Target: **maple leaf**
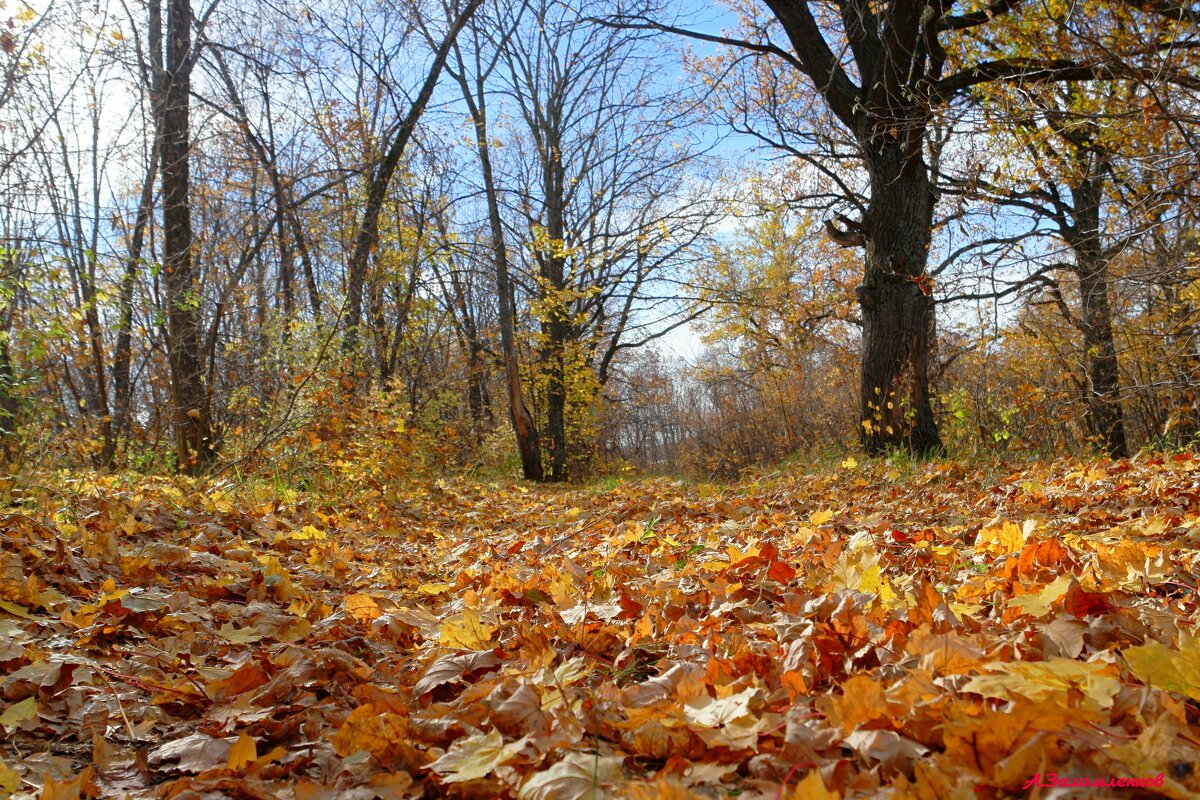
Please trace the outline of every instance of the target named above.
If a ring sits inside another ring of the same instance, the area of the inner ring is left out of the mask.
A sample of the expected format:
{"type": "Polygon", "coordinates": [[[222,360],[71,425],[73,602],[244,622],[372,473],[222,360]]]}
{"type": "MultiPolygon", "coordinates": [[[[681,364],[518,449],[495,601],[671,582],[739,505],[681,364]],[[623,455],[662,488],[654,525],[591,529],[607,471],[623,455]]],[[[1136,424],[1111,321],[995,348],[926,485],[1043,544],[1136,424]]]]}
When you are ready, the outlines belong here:
{"type": "Polygon", "coordinates": [[[446,683],[455,681],[469,673],[482,670],[488,670],[499,665],[501,661],[489,650],[479,652],[446,654],[432,662],[412,689],[416,695],[422,695],[446,683]]]}
{"type": "Polygon", "coordinates": [[[501,765],[510,760],[520,752],[532,737],[528,736],[506,744],[499,730],[493,729],[487,733],[474,735],[457,740],[445,754],[429,765],[430,769],[442,776],[442,782],[449,783],[467,781],[485,777],[501,765]]]}
{"type": "Polygon", "coordinates": [[[390,764],[395,760],[400,744],[406,740],[407,727],[401,716],[367,704],[355,708],[339,729],[329,739],[336,753],[344,757],[360,750],[370,753],[380,764],[390,764]]]}
{"type": "Polygon", "coordinates": [[[939,766],[925,761],[918,761],[915,765],[912,782],[903,774],[897,776],[894,786],[896,800],[977,800],[978,796],[975,790],[975,783],[966,776],[946,771],[939,766]]]}
{"type": "Polygon", "coordinates": [[[440,642],[445,646],[466,650],[479,651],[491,648],[495,644],[490,640],[495,628],[483,623],[479,611],[468,607],[459,614],[455,614],[443,622],[439,629],[440,642]]]}
{"type": "Polygon", "coordinates": [[[61,781],[48,777],[45,781],[40,796],[40,800],[80,800],[86,790],[90,789],[94,790],[94,768],[89,766],[70,779],[61,781]]]}
{"type": "Polygon", "coordinates": [[[6,798],[17,791],[23,783],[20,774],[10,768],[0,759],[0,798],[6,798]]]}
{"type": "Polygon", "coordinates": [[[866,676],[853,676],[842,685],[842,696],[831,699],[835,712],[835,719],[839,719],[843,731],[848,732],[878,720],[886,722],[890,717],[886,696],[880,683],[866,676]]]}
{"type": "Polygon", "coordinates": [[[1190,638],[1177,649],[1171,648],[1157,642],[1151,642],[1145,645],[1127,648],[1121,651],[1133,674],[1146,685],[1178,693],[1200,702],[1200,639],[1190,638]]]}
{"type": "Polygon", "coordinates": [[[651,783],[626,783],[622,788],[622,795],[630,800],[702,800],[702,796],[692,792],[674,778],[663,776],[651,783]]]}
{"type": "Polygon", "coordinates": [[[1109,708],[1121,685],[1111,664],[1084,662],[1060,658],[1039,662],[1023,662],[992,664],[986,668],[994,674],[973,677],[963,686],[963,691],[1001,699],[1011,699],[1016,695],[1036,701],[1056,701],[1066,708],[1070,692],[1082,692],[1084,710],[1094,710],[1109,708]]]}
{"type": "Polygon", "coordinates": [[[743,748],[756,748],[759,734],[763,726],[763,720],[750,712],[750,703],[758,693],[755,688],[748,688],[740,692],[721,698],[713,698],[705,694],[690,698],[684,702],[683,714],[686,720],[709,746],[726,746],[734,749],[743,748]]]}
{"type": "Polygon", "coordinates": [[[840,792],[832,791],[827,788],[819,772],[812,770],[788,793],[788,800],[841,800],[840,792]]]}
{"type": "Polygon", "coordinates": [[[346,596],[344,602],[347,613],[354,619],[361,622],[369,622],[381,616],[383,612],[373,596],[365,593],[354,593],[346,596]]]}
{"type": "Polygon", "coordinates": [[[158,766],[170,761],[177,761],[178,770],[189,772],[201,772],[226,763],[232,743],[228,740],[197,732],[166,743],[150,752],[149,761],[152,766],[158,766]]]}
{"type": "Polygon", "coordinates": [[[1050,613],[1053,604],[1063,598],[1067,593],[1074,579],[1071,575],[1064,575],[1037,591],[1013,597],[1008,600],[1009,607],[1019,609],[1035,618],[1040,618],[1050,613]]]}
{"type": "Polygon", "coordinates": [[[1031,527],[1028,523],[1024,528],[1011,521],[1001,521],[997,520],[981,529],[976,540],[975,546],[977,550],[997,555],[1016,553],[1021,551],[1031,527]]]}
{"type": "Polygon", "coordinates": [[[234,771],[241,770],[256,762],[258,758],[256,744],[253,738],[243,731],[231,748],[227,758],[227,768],[234,771]]]}
{"type": "Polygon", "coordinates": [[[615,796],[613,789],[623,778],[622,759],[618,757],[579,752],[571,752],[546,770],[533,773],[522,783],[518,792],[518,800],[601,800],[615,796]]]}
{"type": "Polygon", "coordinates": [[[0,716],[0,725],[10,729],[18,727],[23,723],[38,718],[38,703],[36,697],[31,696],[8,707],[0,716]]]}

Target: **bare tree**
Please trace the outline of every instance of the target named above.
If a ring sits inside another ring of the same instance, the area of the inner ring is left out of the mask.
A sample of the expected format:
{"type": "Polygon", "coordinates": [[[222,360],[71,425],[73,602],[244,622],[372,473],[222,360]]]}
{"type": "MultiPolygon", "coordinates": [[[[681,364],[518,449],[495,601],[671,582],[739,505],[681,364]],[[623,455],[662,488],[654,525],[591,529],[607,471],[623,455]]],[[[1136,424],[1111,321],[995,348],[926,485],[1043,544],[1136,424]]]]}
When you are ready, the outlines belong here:
{"type": "Polygon", "coordinates": [[[377,244],[379,217],[389,184],[400,163],[407,145],[418,122],[433,94],[440,76],[459,33],[482,3],[482,0],[467,0],[466,5],[451,17],[451,23],[440,44],[419,91],[404,117],[391,126],[384,139],[391,142],[379,163],[373,166],[367,186],[366,199],[360,223],[354,237],[354,248],[347,267],[347,310],[343,353],[352,354],[357,350],[363,310],[363,294],[369,256],[377,244]]]}

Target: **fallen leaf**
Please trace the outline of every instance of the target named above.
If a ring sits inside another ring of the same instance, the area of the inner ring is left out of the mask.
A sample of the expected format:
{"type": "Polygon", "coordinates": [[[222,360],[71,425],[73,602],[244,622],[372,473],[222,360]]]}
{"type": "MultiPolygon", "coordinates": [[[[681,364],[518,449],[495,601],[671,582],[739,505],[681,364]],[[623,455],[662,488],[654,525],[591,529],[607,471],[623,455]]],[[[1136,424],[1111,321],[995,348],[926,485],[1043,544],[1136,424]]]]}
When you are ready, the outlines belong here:
{"type": "Polygon", "coordinates": [[[250,765],[255,763],[258,757],[255,740],[244,732],[239,735],[237,740],[230,749],[227,759],[227,769],[235,771],[239,771],[250,765]]]}
{"type": "Polygon", "coordinates": [[[0,716],[0,725],[9,728],[15,728],[27,721],[37,718],[38,714],[38,703],[36,697],[31,696],[8,707],[0,716]]]}
{"type": "Polygon", "coordinates": [[[622,758],[579,752],[570,752],[546,770],[533,773],[522,783],[518,793],[518,800],[605,800],[616,796],[613,789],[623,779],[622,758]]]}
{"type": "Polygon", "coordinates": [[[1154,642],[1141,646],[1127,648],[1121,652],[1135,677],[1148,686],[1177,693],[1200,702],[1200,639],[1192,638],[1176,649],[1154,642]]]}
{"type": "Polygon", "coordinates": [[[478,611],[471,608],[464,608],[463,612],[449,617],[439,628],[440,641],[444,646],[467,650],[478,651],[488,649],[494,645],[491,639],[494,628],[484,624],[478,611]]]}
{"type": "Polygon", "coordinates": [[[485,777],[498,767],[511,759],[523,749],[531,737],[527,736],[506,744],[500,732],[494,729],[485,734],[479,734],[457,740],[445,754],[428,766],[440,775],[444,783],[462,782],[485,777]]]}
{"type": "Polygon", "coordinates": [[[789,800],[841,800],[840,792],[832,791],[827,788],[819,772],[811,769],[805,776],[791,791],[788,796],[789,800]]]}

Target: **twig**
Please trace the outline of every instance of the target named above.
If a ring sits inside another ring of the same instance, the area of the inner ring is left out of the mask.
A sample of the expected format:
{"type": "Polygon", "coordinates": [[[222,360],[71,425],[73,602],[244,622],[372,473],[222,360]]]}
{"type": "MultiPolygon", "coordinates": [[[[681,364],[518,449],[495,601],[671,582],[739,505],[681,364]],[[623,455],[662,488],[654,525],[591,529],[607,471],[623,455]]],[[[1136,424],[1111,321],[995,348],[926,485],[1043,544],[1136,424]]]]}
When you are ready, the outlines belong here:
{"type": "Polygon", "coordinates": [[[137,738],[132,725],[124,709],[123,704],[115,688],[104,673],[100,671],[100,676],[104,681],[108,687],[117,703],[120,714],[124,722],[131,741],[136,742],[137,738]]]}

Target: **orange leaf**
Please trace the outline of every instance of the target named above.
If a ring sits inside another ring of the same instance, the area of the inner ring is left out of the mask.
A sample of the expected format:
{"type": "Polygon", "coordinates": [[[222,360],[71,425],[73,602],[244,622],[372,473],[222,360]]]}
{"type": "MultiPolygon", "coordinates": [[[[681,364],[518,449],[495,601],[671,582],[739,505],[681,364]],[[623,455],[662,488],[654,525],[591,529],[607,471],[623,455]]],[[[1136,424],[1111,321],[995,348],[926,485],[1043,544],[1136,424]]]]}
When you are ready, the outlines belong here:
{"type": "Polygon", "coordinates": [[[254,739],[243,731],[230,750],[227,761],[227,768],[236,771],[241,770],[257,761],[257,749],[254,739]]]}

